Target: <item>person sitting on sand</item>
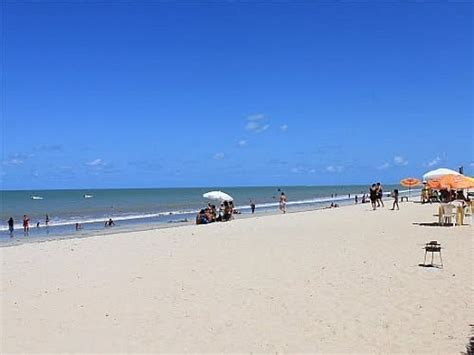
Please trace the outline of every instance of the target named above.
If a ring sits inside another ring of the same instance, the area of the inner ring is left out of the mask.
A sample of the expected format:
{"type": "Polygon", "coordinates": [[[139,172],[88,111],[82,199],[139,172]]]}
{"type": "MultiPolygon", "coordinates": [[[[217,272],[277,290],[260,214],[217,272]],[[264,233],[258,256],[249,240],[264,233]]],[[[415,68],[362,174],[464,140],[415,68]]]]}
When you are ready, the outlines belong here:
{"type": "Polygon", "coordinates": [[[224,208],[223,212],[222,221],[229,221],[232,217],[232,209],[230,205],[227,201],[224,201],[224,208]]]}
{"type": "Polygon", "coordinates": [[[197,225],[204,224],[208,224],[209,222],[208,218],[206,217],[206,213],[205,209],[201,209],[198,213],[196,217],[196,223],[197,225]]]}
{"type": "Polygon", "coordinates": [[[215,218],[213,213],[212,210],[213,209],[207,208],[205,211],[205,216],[209,223],[215,222],[215,218]]]}
{"type": "Polygon", "coordinates": [[[398,189],[394,189],[394,192],[393,190],[392,195],[393,199],[394,197],[393,206],[391,210],[394,210],[396,205],[398,211],[399,209],[398,201],[399,199],[399,191],[398,189]]]}

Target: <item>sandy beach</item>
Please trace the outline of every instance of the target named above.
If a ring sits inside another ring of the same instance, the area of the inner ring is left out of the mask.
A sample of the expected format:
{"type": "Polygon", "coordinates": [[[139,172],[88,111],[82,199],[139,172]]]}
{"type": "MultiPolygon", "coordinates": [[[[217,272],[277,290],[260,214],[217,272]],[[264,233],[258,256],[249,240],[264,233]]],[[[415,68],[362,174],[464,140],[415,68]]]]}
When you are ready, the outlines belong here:
{"type": "Polygon", "coordinates": [[[193,226],[28,244],[1,248],[1,352],[49,353],[64,352],[270,352],[449,353],[458,354],[467,348],[473,321],[473,226],[441,227],[417,225],[436,221],[437,205],[402,203],[400,212],[386,208],[371,212],[368,204],[316,211],[258,217],[211,225],[193,226]],[[440,241],[445,269],[419,267],[424,255],[422,247],[430,240],[440,241]]]}

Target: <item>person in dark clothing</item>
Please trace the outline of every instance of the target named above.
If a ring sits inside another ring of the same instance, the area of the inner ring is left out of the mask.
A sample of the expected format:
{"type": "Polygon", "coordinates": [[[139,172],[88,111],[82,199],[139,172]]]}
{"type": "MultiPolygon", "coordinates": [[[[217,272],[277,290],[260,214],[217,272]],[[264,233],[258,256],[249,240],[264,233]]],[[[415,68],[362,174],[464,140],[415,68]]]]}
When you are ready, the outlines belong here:
{"type": "Polygon", "coordinates": [[[14,221],[12,217],[10,217],[8,221],[8,225],[10,236],[11,237],[13,237],[14,227],[14,221]]]}
{"type": "Polygon", "coordinates": [[[372,185],[369,190],[369,195],[371,203],[373,210],[376,210],[377,204],[376,205],[377,199],[377,189],[376,184],[372,184],[372,185]]]}
{"type": "Polygon", "coordinates": [[[256,205],[255,204],[251,199],[250,201],[250,206],[252,214],[256,213],[255,212],[256,205]]]}

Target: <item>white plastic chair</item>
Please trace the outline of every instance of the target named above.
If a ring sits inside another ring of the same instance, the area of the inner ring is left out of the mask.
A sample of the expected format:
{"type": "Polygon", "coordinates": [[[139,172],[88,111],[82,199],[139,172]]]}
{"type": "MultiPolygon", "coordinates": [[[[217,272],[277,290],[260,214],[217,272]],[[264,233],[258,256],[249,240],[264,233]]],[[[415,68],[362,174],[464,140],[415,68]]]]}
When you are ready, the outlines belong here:
{"type": "Polygon", "coordinates": [[[443,204],[443,223],[446,224],[452,224],[452,226],[455,226],[455,221],[456,215],[455,210],[453,205],[449,204],[445,204],[444,206],[443,204]]]}

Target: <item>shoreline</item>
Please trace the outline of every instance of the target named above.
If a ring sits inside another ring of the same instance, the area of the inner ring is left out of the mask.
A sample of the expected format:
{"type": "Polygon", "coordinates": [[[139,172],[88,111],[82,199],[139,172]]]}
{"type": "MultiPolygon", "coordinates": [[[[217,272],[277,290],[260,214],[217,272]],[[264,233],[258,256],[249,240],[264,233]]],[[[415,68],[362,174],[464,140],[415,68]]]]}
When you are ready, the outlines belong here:
{"type": "MultiPolygon", "coordinates": [[[[5,248],[18,246],[26,244],[36,243],[51,242],[59,240],[80,239],[95,237],[103,237],[138,232],[143,232],[194,226],[196,225],[195,221],[190,220],[186,222],[158,223],[138,226],[134,228],[126,228],[118,226],[98,231],[99,230],[91,230],[90,233],[83,234],[71,232],[71,234],[51,236],[52,237],[37,237],[33,238],[29,237],[21,236],[11,239],[9,237],[5,237],[5,241],[0,241],[0,248],[5,248]]],[[[229,222],[216,222],[208,224],[206,226],[210,225],[235,222],[239,220],[250,219],[267,216],[284,215],[280,210],[266,210],[255,214],[245,213],[234,215],[234,219],[229,222]]],[[[289,210],[285,213],[287,214],[304,213],[305,212],[317,211],[335,208],[349,207],[357,204],[342,204],[337,207],[326,207],[289,210]]],[[[17,230],[19,234],[24,232],[17,230]]],[[[369,205],[371,203],[364,203],[369,205]]]]}
{"type": "MultiPolygon", "coordinates": [[[[198,211],[192,211],[179,213],[166,213],[162,212],[152,213],[149,217],[137,218],[132,216],[112,217],[117,224],[113,229],[108,229],[103,227],[103,218],[92,221],[80,221],[83,227],[80,231],[74,230],[74,222],[69,222],[58,224],[52,223],[48,226],[43,225],[38,228],[30,226],[30,236],[24,236],[21,226],[15,230],[15,237],[9,238],[7,227],[3,227],[1,231],[0,248],[18,245],[55,240],[83,238],[97,235],[104,236],[112,234],[172,228],[194,224],[195,215],[198,211]],[[158,221],[153,218],[154,215],[164,217],[165,220],[158,221]],[[179,219],[168,219],[173,217],[179,219]],[[189,220],[187,222],[183,221],[185,219],[189,220]]],[[[348,198],[347,196],[327,196],[305,200],[288,202],[288,213],[292,213],[304,211],[310,211],[330,208],[329,203],[332,202],[337,203],[339,208],[354,205],[354,196],[362,197],[357,193],[348,198]]],[[[271,203],[257,204],[257,215],[265,215],[280,214],[277,201],[271,203]]],[[[244,212],[236,215],[236,219],[249,218],[253,218],[249,206],[237,206],[236,208],[244,212]]],[[[409,190],[402,190],[399,196],[408,196],[409,190]]],[[[417,192],[415,189],[411,192],[417,192]]]]}

